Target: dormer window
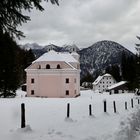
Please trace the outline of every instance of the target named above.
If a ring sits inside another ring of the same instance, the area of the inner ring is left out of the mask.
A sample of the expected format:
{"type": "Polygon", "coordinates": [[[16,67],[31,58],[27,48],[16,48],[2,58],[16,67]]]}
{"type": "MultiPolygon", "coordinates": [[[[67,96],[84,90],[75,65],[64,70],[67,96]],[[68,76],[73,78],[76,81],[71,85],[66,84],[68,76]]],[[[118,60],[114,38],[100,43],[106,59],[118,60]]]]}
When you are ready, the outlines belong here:
{"type": "Polygon", "coordinates": [[[60,69],[60,65],[58,63],[57,68],[58,69],[60,69]]]}
{"type": "Polygon", "coordinates": [[[46,66],[46,69],[50,69],[50,65],[48,63],[46,66]]]}

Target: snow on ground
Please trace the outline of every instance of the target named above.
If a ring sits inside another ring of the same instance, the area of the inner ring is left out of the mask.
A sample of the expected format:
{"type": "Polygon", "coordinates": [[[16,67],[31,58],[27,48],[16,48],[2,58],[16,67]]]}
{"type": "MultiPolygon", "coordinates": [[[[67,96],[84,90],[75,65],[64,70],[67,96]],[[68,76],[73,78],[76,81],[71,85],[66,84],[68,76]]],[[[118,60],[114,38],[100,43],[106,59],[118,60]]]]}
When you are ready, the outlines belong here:
{"type": "Polygon", "coordinates": [[[140,113],[139,108],[138,101],[137,97],[133,94],[128,93],[126,94],[120,94],[110,95],[106,93],[102,94],[93,93],[93,91],[88,90],[84,91],[81,91],[81,96],[74,98],[32,98],[24,97],[26,92],[18,91],[18,95],[16,98],[6,99],[0,98],[0,140],[130,140],[139,139],[140,121],[138,118],[140,117],[140,113]],[[20,111],[21,103],[25,103],[26,111],[26,121],[27,127],[23,129],[20,128],[20,111]],[[66,118],[66,111],[67,103],[70,103],[70,119],[66,118]],[[103,102],[105,99],[107,102],[107,113],[103,113],[103,102]],[[90,103],[92,106],[92,112],[93,116],[89,116],[89,112],[88,109],[90,103]],[[113,101],[116,101],[116,105],[117,113],[114,113],[113,108],[113,101]],[[131,98],[135,99],[134,100],[134,108],[131,107],[131,98]],[[128,110],[125,110],[125,100],[128,104],[128,110]]]}

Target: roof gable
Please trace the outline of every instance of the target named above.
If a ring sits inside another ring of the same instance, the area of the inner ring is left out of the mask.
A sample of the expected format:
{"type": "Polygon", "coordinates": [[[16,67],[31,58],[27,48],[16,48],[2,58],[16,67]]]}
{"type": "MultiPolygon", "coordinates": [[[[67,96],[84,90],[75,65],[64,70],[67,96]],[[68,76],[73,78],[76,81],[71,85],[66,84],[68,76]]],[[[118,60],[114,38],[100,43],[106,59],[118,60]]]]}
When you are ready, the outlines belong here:
{"type": "Polygon", "coordinates": [[[64,53],[56,52],[53,50],[50,51],[44,54],[34,61],[33,64],[34,62],[49,61],[63,61],[67,63],[72,62],[78,63],[78,61],[69,53],[64,53]]]}
{"type": "Polygon", "coordinates": [[[97,85],[104,77],[112,77],[113,78],[111,74],[105,73],[107,74],[101,75],[103,76],[98,76],[97,78],[93,83],[93,85],[97,85]]]}

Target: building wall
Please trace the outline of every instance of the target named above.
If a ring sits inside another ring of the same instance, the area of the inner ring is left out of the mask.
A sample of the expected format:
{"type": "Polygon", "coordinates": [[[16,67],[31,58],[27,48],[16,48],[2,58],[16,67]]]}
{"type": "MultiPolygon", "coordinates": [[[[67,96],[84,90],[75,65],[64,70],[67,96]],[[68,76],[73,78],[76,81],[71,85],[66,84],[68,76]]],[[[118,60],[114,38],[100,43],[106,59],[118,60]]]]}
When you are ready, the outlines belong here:
{"type": "MultiPolygon", "coordinates": [[[[42,61],[44,62],[36,62],[29,66],[28,69],[46,69],[46,65],[50,65],[50,69],[57,69],[57,65],[60,65],[60,69],[72,69],[71,66],[70,67],[67,63],[63,62],[56,61],[54,62],[46,61],[48,62],[42,61]]],[[[77,64],[78,63],[74,64],[77,65],[77,64]]]]}
{"type": "Polygon", "coordinates": [[[105,76],[97,83],[99,84],[93,85],[93,90],[96,90],[94,91],[99,90],[101,92],[106,91],[107,88],[112,85],[116,83],[116,80],[111,76],[105,76]]]}
{"type": "Polygon", "coordinates": [[[128,93],[128,90],[120,90],[122,89],[116,91],[114,90],[110,90],[111,95],[112,94],[119,94],[124,93],[128,93]],[[118,93],[116,93],[116,92],[117,92],[118,93]]]}
{"type": "Polygon", "coordinates": [[[80,91],[80,70],[75,70],[57,69],[31,69],[27,70],[27,96],[34,97],[70,97],[74,97],[78,95],[79,95],[80,91]],[[66,79],[69,79],[69,83],[66,83],[66,79]],[[69,91],[69,95],[66,95],[66,91],[69,91]],[[34,91],[34,94],[32,95],[31,91],[34,91]],[[32,83],[32,79],[34,79],[34,83],[32,83]]]}

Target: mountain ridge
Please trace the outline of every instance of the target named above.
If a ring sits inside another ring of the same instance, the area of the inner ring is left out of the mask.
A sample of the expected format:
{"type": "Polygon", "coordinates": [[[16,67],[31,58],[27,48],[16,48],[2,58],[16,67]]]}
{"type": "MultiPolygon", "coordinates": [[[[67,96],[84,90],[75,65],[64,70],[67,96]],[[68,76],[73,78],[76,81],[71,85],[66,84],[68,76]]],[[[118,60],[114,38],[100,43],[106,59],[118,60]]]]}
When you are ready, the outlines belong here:
{"type": "MultiPolygon", "coordinates": [[[[133,56],[134,54],[126,48],[118,43],[113,41],[107,40],[101,40],[103,41],[99,41],[88,47],[87,48],[79,49],[75,44],[71,45],[67,45],[63,46],[63,47],[52,44],[47,45],[40,49],[32,49],[36,57],[37,58],[44,53],[52,49],[59,52],[70,51],[68,52],[76,51],[79,53],[80,57],[81,75],[81,77],[85,76],[88,72],[89,73],[94,76],[98,74],[103,72],[106,68],[107,66],[111,65],[115,65],[115,64],[120,66],[121,65],[121,61],[122,53],[125,53],[127,57],[128,56],[133,56]]],[[[36,48],[38,48],[37,45],[36,48]]]]}
{"type": "Polygon", "coordinates": [[[104,41],[99,41],[90,46],[90,47],[82,49],[79,53],[80,55],[80,62],[82,69],[81,74],[82,76],[86,74],[88,72],[92,74],[96,71],[96,72],[101,73],[105,70],[107,66],[112,65],[121,65],[121,61],[122,53],[125,53],[127,57],[128,56],[134,55],[133,53],[118,43],[117,43],[113,41],[103,40],[104,41]]]}

